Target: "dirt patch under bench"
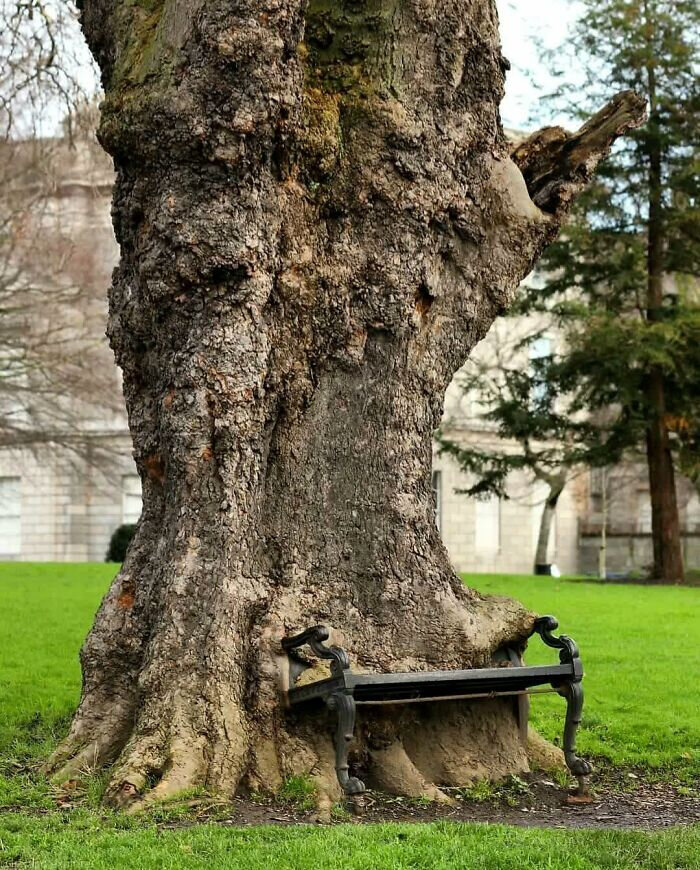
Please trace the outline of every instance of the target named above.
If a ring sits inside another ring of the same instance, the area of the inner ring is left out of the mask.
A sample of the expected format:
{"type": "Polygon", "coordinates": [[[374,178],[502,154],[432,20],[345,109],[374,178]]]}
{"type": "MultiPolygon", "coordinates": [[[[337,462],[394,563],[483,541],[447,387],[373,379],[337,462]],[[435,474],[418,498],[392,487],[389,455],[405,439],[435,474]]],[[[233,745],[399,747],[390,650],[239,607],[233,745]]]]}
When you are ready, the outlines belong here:
{"type": "MultiPolygon", "coordinates": [[[[656,829],[677,825],[700,823],[700,791],[664,782],[647,781],[637,772],[615,770],[606,775],[593,787],[591,804],[572,804],[567,801],[568,792],[545,775],[534,774],[501,787],[492,795],[477,799],[457,790],[445,790],[455,799],[452,805],[396,798],[370,791],[363,796],[364,808],[361,814],[338,812],[330,823],[352,822],[363,824],[386,822],[422,822],[443,821],[493,823],[540,827],[567,828],[656,829]]],[[[230,816],[217,814],[216,821],[222,824],[245,826],[268,824],[292,825],[315,822],[314,814],[274,800],[238,798],[232,803],[230,816]]]]}

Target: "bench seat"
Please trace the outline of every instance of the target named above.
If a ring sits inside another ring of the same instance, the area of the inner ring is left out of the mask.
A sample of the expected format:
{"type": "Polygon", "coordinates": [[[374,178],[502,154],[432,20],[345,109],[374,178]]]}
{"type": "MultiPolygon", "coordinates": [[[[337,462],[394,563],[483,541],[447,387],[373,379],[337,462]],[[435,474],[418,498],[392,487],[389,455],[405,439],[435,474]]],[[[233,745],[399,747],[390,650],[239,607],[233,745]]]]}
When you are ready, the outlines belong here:
{"type": "MultiPolygon", "coordinates": [[[[347,655],[341,647],[325,645],[331,631],[325,626],[316,626],[282,640],[282,646],[289,658],[290,683],[285,700],[289,707],[321,701],[337,713],[336,750],[336,770],[340,784],[347,794],[362,794],[365,784],[349,775],[348,750],[354,731],[356,705],[370,705],[436,702],[460,699],[470,700],[507,696],[523,697],[544,691],[555,691],[567,699],[563,746],[567,766],[579,782],[579,793],[585,793],[587,778],[592,769],[590,764],[577,756],[575,744],[576,731],[580,722],[583,703],[582,679],[583,669],[577,646],[571,638],[552,634],[559,624],[553,616],[544,616],[535,621],[532,634],[538,633],[546,645],[559,650],[559,664],[527,666],[522,663],[520,651],[510,648],[503,650],[502,666],[470,669],[389,673],[354,673],[347,655]],[[307,645],[316,656],[331,661],[331,677],[297,686],[298,677],[312,665],[297,652],[307,645]]],[[[527,705],[519,704],[521,733],[525,738],[527,731],[527,705]]]]}
{"type": "Polygon", "coordinates": [[[572,665],[530,666],[445,671],[365,674],[346,672],[341,677],[322,680],[290,690],[287,696],[291,705],[302,703],[317,698],[322,699],[336,691],[351,691],[356,704],[384,704],[492,697],[519,694],[531,688],[565,682],[573,677],[572,665]]]}

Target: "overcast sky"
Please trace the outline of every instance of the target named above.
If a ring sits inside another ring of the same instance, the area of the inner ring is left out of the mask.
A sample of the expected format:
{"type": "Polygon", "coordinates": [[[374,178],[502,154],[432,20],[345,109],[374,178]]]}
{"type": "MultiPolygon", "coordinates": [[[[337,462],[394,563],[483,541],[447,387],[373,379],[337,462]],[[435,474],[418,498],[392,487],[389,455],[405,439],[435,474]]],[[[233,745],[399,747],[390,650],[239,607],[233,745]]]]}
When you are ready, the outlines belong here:
{"type": "Polygon", "coordinates": [[[512,68],[508,74],[506,84],[506,96],[501,108],[504,126],[521,129],[527,127],[528,117],[538,95],[525,75],[526,71],[534,71],[538,80],[546,87],[548,79],[546,70],[539,58],[533,38],[538,37],[549,48],[554,48],[562,42],[566,35],[568,26],[575,20],[577,9],[577,0],[497,0],[499,14],[504,55],[511,61],[512,68]]]}

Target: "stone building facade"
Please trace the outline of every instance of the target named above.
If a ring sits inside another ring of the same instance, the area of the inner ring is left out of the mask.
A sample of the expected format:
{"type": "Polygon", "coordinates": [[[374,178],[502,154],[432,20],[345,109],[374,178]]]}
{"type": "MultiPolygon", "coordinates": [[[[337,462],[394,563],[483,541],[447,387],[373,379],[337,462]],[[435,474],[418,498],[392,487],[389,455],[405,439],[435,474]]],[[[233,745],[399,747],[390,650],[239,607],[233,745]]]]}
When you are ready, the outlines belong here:
{"type": "Polygon", "coordinates": [[[104,561],[111,532],[123,522],[135,522],[140,514],[140,482],[133,463],[129,436],[121,433],[102,440],[102,446],[112,454],[111,467],[106,469],[103,459],[97,466],[80,465],[75,457],[55,452],[48,456],[24,450],[0,451],[0,561],[14,560],[31,561],[104,561]]]}
{"type": "MultiPolygon", "coordinates": [[[[524,473],[510,474],[507,485],[507,498],[480,500],[468,497],[462,491],[473,482],[458,468],[454,459],[435,450],[433,462],[433,486],[437,519],[443,538],[457,570],[494,573],[532,573],[542,513],[548,487],[524,473]]],[[[442,431],[446,439],[466,446],[504,448],[503,442],[498,438],[494,425],[481,418],[484,410],[480,396],[464,392],[458,372],[446,393],[442,431]]],[[[560,498],[550,536],[547,561],[556,565],[564,573],[570,574],[578,572],[578,532],[580,520],[587,510],[587,473],[571,479],[560,498]]],[[[485,339],[474,349],[473,356],[480,362],[493,365],[497,356],[509,355],[509,364],[530,365],[528,352],[517,348],[523,337],[533,333],[532,324],[524,319],[515,323],[512,319],[496,321],[485,339]]],[[[553,351],[556,337],[549,334],[547,352],[553,351]]]]}

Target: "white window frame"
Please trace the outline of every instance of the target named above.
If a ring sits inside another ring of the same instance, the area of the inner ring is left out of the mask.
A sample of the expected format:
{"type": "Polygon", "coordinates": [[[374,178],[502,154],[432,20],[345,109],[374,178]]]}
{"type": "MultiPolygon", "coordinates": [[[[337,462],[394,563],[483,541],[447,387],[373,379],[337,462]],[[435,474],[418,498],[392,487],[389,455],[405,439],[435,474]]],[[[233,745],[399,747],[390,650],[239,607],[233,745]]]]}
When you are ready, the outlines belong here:
{"type": "Polygon", "coordinates": [[[142,495],[140,478],[136,474],[122,475],[122,524],[135,524],[140,517],[142,509],[142,495]],[[135,510],[136,499],[138,499],[138,514],[135,510]]]}
{"type": "Polygon", "coordinates": [[[496,556],[501,553],[502,543],[502,499],[493,495],[488,498],[475,500],[475,553],[480,556],[496,556]],[[496,535],[491,534],[495,525],[496,535]]]}
{"type": "Polygon", "coordinates": [[[21,476],[1,476],[0,481],[0,556],[21,556],[22,532],[22,495],[21,476]]]}

